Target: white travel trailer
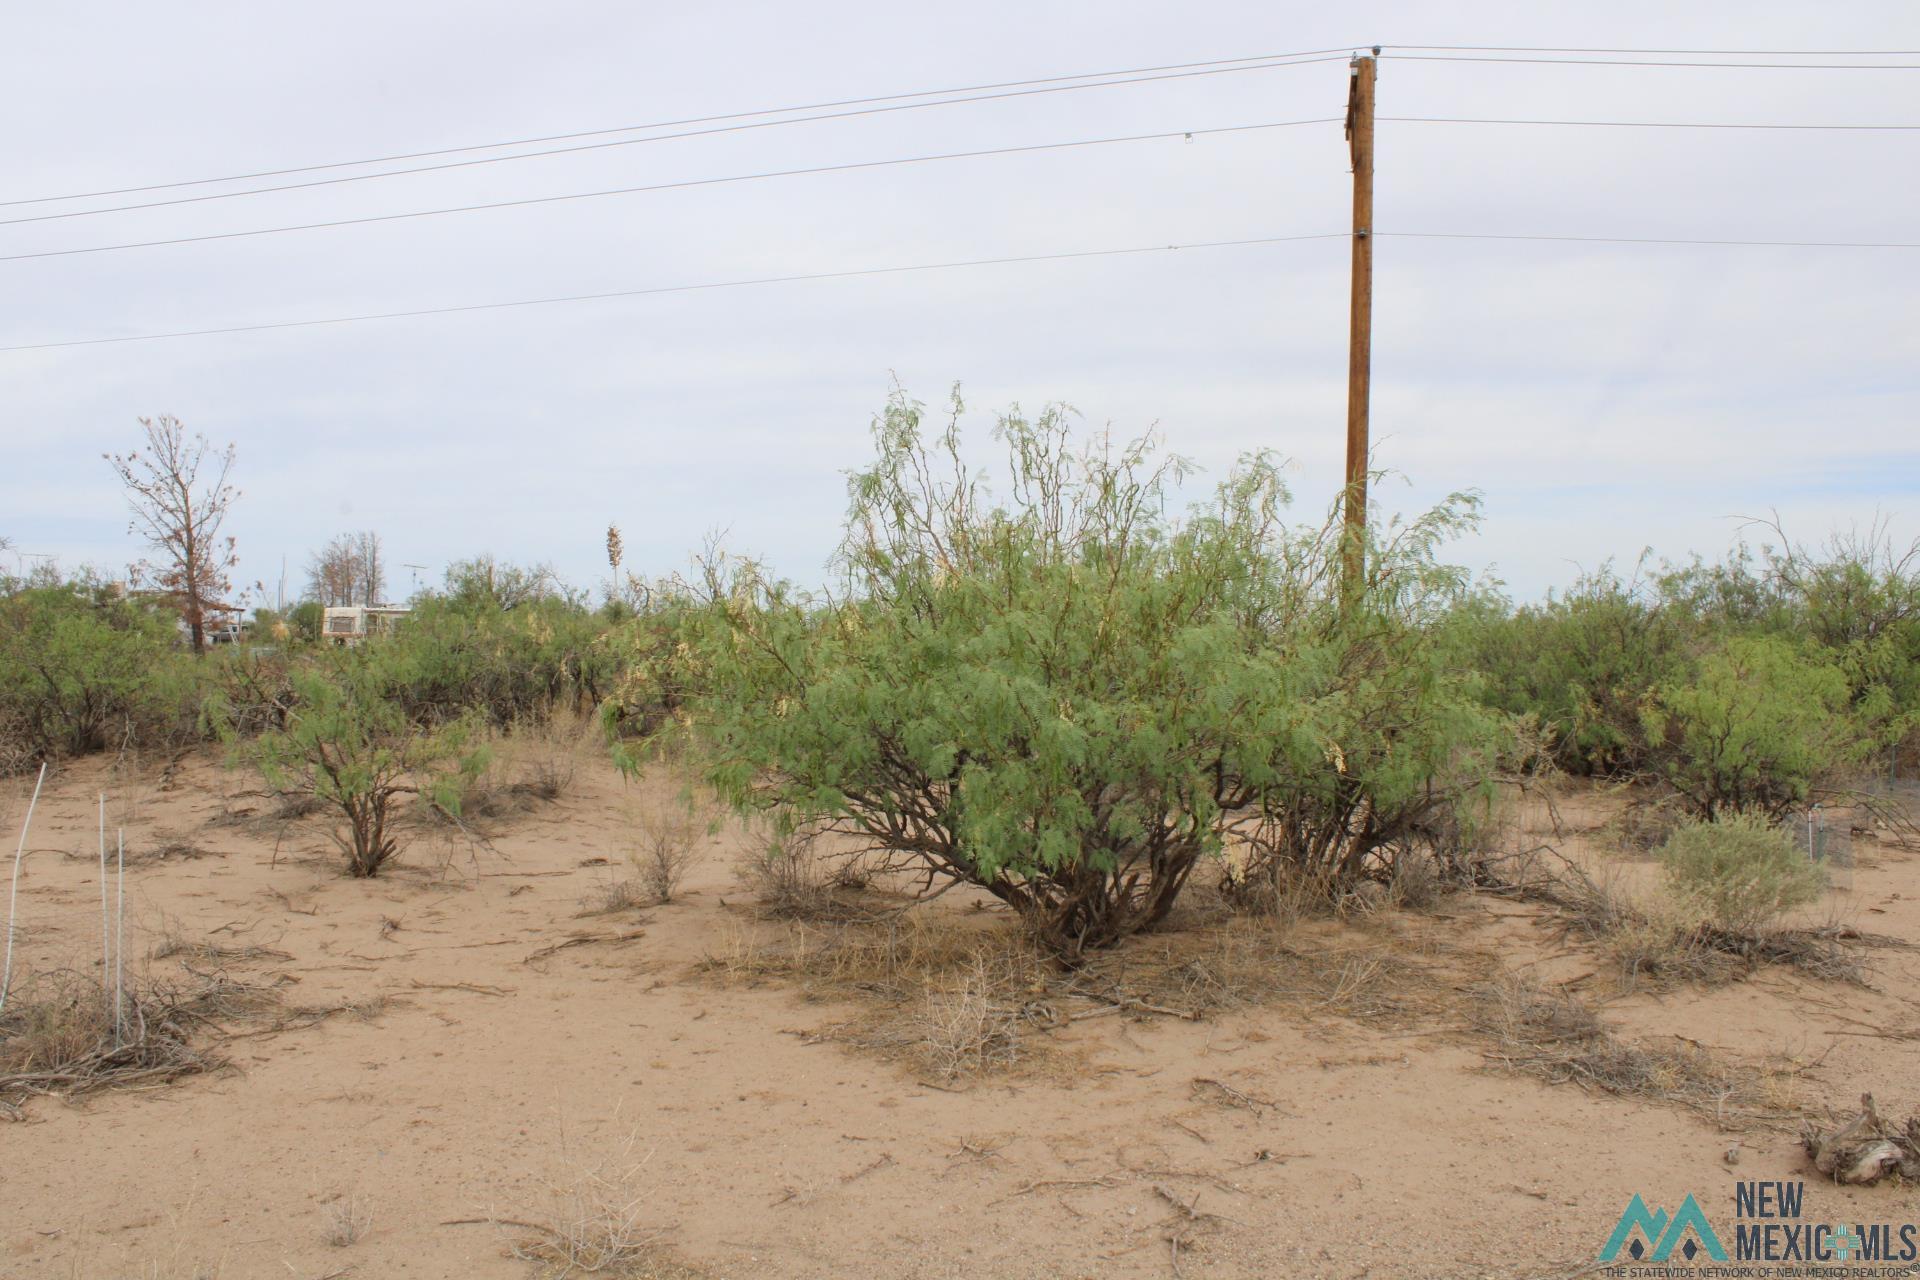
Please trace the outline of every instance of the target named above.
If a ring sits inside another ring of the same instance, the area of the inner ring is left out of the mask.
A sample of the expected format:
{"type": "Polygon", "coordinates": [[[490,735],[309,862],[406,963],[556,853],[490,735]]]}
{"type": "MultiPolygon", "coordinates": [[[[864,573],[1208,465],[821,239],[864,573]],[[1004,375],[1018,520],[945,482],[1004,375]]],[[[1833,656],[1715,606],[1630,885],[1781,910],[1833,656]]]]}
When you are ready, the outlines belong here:
{"type": "Polygon", "coordinates": [[[353,645],[370,636],[385,634],[411,612],[409,606],[392,604],[328,607],[324,611],[322,635],[325,641],[332,644],[353,645]]]}

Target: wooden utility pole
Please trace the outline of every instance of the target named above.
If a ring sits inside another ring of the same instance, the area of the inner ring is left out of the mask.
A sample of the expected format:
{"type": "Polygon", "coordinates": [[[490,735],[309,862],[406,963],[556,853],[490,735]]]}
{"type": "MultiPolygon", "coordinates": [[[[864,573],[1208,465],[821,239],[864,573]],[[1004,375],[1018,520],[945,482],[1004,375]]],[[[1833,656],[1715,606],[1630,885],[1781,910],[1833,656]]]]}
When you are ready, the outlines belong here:
{"type": "Polygon", "coordinates": [[[1350,588],[1362,581],[1368,492],[1372,283],[1373,158],[1376,67],[1379,47],[1369,56],[1356,56],[1350,66],[1350,89],[1345,131],[1350,147],[1353,181],[1349,384],[1343,508],[1346,542],[1345,576],[1350,588]]]}

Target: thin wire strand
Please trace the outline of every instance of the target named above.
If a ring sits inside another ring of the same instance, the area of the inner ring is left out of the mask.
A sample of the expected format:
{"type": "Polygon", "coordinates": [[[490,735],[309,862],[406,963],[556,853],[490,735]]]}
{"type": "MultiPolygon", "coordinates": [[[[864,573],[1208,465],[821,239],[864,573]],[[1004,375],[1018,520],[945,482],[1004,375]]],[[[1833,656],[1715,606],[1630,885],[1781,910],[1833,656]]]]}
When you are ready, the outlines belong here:
{"type": "Polygon", "coordinates": [[[1690,61],[1492,56],[1442,54],[1393,54],[1395,61],[1413,61],[1655,67],[1729,69],[1779,69],[1868,71],[1891,70],[1920,70],[1920,64],[1868,63],[1846,63],[1690,61]]]}
{"type": "Polygon", "coordinates": [[[1379,237],[1467,240],[1562,242],[1653,245],[1753,247],[1829,248],[1875,250],[1898,249],[1920,249],[1920,242],[1868,242],[1699,238],[1629,237],[1525,234],[1407,232],[1386,230],[1371,233],[1379,237]]]}
{"type": "Polygon", "coordinates": [[[672,294],[994,266],[1263,245],[1316,240],[1348,239],[1348,231],[1211,241],[962,260],[739,279],[714,282],[589,293],[212,328],[28,344],[0,347],[0,353],[154,341],[262,331],[339,325],[366,322],[672,294]]]}
{"type": "Polygon", "coordinates": [[[1127,143],[1204,137],[1272,129],[1341,122],[1342,117],[1322,117],[1303,120],[1269,122],[972,150],[770,171],[482,203],[236,231],[0,255],[0,263],[237,239],[296,232],[385,223],[451,214],[517,208],[613,196],[685,189],[770,179],[865,170],[896,166],[1127,143]]]}
{"type": "Polygon", "coordinates": [[[1512,53],[1589,53],[1663,55],[1730,56],[1858,56],[1863,57],[1920,55],[1920,50],[1885,50],[1683,49],[1608,48],[1505,46],[1422,45],[1391,45],[1384,48],[1424,51],[1454,51],[1512,53]]]}
{"type": "Polygon", "coordinates": [[[0,219],[0,226],[60,220],[224,200],[540,158],[814,122],[835,120],[941,106],[973,103],[1184,78],[1297,65],[1296,61],[1183,72],[1085,84],[1044,87],[966,97],[950,98],[713,127],[500,156],[454,161],[375,173],[332,177],[229,192],[220,192],[96,208],[0,219]]]}
{"type": "MultiPolygon", "coordinates": [[[[765,116],[848,108],[874,107],[872,111],[851,110],[807,119],[830,119],[947,104],[943,102],[911,103],[899,106],[873,106],[905,99],[981,93],[987,96],[953,101],[984,101],[996,98],[1026,96],[1022,93],[986,93],[992,90],[1024,90],[1031,93],[1061,92],[1184,77],[1149,73],[1181,73],[1207,75],[1336,61],[1349,55],[1340,48],[1291,53],[1166,65],[857,98],[580,131],[358,159],[76,193],[0,201],[0,208],[124,195],[317,172],[368,165],[395,163],[511,147],[539,145],[623,133],[750,120],[765,116]],[[1026,90],[1026,86],[1060,86],[1053,88],[1026,90]],[[1094,81],[1087,84],[1063,84],[1072,80],[1094,81]],[[1244,66],[1228,65],[1237,63],[1257,64],[1244,66]]],[[[807,121],[803,120],[779,120],[736,126],[744,129],[807,121]]],[[[592,148],[582,147],[494,159],[509,160],[592,148]]],[[[398,175],[394,174],[360,175],[362,179],[398,175]]],[[[626,145],[620,142],[600,145],[626,145]]]]}
{"type": "Polygon", "coordinates": [[[1690,129],[1699,130],[1828,131],[1920,131],[1920,124],[1824,124],[1595,120],[1393,116],[1377,116],[1379,122],[1500,125],[1690,129]]]}
{"type": "MultiPolygon", "coordinates": [[[[1320,233],[975,259],[763,277],[547,297],[155,333],[0,346],[0,354],[293,329],[651,296],[993,266],[1141,255],[1188,250],[1257,246],[1319,240],[1350,239],[1351,232],[1320,233]]],[[[1920,243],[1748,240],[1376,231],[1375,236],[1430,239],[1596,243],[1638,245],[1876,249],[1920,249],[1920,243]]]]}

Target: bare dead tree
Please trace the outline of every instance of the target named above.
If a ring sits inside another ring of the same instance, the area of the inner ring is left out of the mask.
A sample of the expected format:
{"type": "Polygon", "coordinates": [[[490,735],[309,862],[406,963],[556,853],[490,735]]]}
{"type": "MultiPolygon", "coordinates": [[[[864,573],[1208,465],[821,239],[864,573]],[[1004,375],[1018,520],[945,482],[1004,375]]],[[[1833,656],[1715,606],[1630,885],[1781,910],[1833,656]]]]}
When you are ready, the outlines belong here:
{"type": "Polygon", "coordinates": [[[357,584],[360,594],[360,603],[369,607],[379,604],[385,586],[384,563],[382,555],[382,541],[379,534],[373,531],[362,531],[351,538],[356,567],[357,584]]]}
{"type": "Polygon", "coordinates": [[[216,453],[203,433],[189,437],[182,422],[169,414],[138,420],[147,437],[145,449],[104,456],[123,485],[133,515],[128,532],[142,536],[158,557],[134,566],[137,577],[151,576],[158,588],[175,602],[188,628],[194,653],[204,652],[207,613],[231,587],[230,573],[238,562],[235,538],[221,535],[222,525],[239,492],[228,480],[237,451],[232,443],[216,453]]]}
{"type": "Polygon", "coordinates": [[[378,604],[385,587],[385,566],[381,536],[377,532],[364,531],[356,533],[344,533],[334,538],[308,559],[308,595],[326,607],[378,604]]]}
{"type": "Polygon", "coordinates": [[[308,579],[307,594],[324,607],[346,606],[354,603],[360,576],[358,560],[352,536],[344,534],[333,539],[309,558],[307,569],[308,579]]]}

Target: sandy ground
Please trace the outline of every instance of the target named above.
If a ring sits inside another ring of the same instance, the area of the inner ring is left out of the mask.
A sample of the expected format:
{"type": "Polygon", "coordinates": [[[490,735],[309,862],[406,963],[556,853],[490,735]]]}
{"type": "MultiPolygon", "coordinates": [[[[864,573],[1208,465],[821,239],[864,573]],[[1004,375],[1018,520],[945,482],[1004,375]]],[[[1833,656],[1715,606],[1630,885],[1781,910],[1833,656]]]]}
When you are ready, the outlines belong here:
{"type": "MultiPolygon", "coordinates": [[[[607,767],[586,767],[571,793],[504,826],[489,853],[414,851],[397,873],[373,883],[340,878],[318,818],[274,835],[216,821],[247,781],[198,758],[134,783],[86,760],[52,775],[21,876],[21,953],[30,967],[99,967],[94,796],[111,785],[110,820],[127,823],[130,957],[168,936],[285,952],[226,966],[309,1007],[388,999],[383,1011],[228,1042],[233,1071],[143,1091],[28,1103],[24,1123],[0,1124],[0,1277],[522,1278],[529,1267],[503,1255],[512,1229],[457,1220],[551,1217],[550,1188],[600,1160],[638,1164],[639,1211],[685,1263],[716,1277],[1233,1277],[1515,1277],[1566,1273],[1591,1262],[1630,1196],[1672,1206],[1692,1192],[1710,1215],[1730,1215],[1735,1179],[1799,1179],[1811,1174],[1790,1134],[1745,1131],[1737,1168],[1722,1161],[1733,1135],[1693,1115],[1500,1074],[1458,1025],[1371,1025],[1337,1016],[1258,1008],[1199,1023],[1157,1017],[1092,1019],[1056,1033],[1059,1068],[936,1088],[910,1066],[801,1034],[847,1014],[780,983],[730,987],[696,971],[697,962],[752,923],[733,876],[741,840],[717,836],[674,905],[579,919],[581,897],[609,878],[633,792],[607,767]],[[371,1216],[370,1230],[350,1247],[322,1242],[344,1196],[371,1216]],[[1217,1080],[1270,1106],[1227,1105],[1200,1080],[1217,1080]],[[1163,1190],[1210,1217],[1168,1242],[1183,1221],[1163,1190]],[[634,936],[533,954],[577,934],[634,936]]],[[[1736,1054],[1791,1054],[1817,1064],[1800,1081],[1812,1101],[1844,1105],[1870,1088],[1888,1113],[1920,1110],[1920,1040],[1885,1037],[1920,1030],[1920,953],[1874,952],[1873,990],[1809,982],[1775,969],[1719,989],[1606,996],[1606,1017],[1632,1036],[1680,1036],[1736,1054]]],[[[1555,940],[1531,907],[1457,896],[1407,928],[1445,946],[1498,948],[1511,966],[1581,986],[1594,959],[1555,940]]],[[[1920,854],[1864,842],[1852,889],[1825,905],[1874,931],[1920,940],[1920,854]]],[[[1920,1219],[1915,1191],[1809,1185],[1810,1215],[1851,1222],[1920,1219]]],[[[24,794],[14,778],[5,791],[16,830],[24,794]]],[[[1574,827],[1599,821],[1592,805],[1567,814],[1574,827]]],[[[163,976],[177,959],[138,963],[163,976]]]]}

